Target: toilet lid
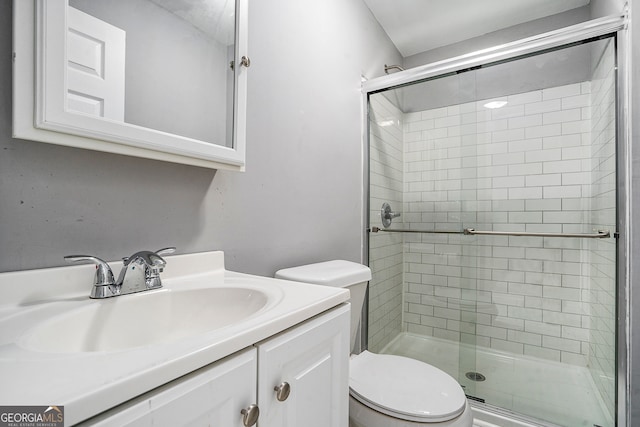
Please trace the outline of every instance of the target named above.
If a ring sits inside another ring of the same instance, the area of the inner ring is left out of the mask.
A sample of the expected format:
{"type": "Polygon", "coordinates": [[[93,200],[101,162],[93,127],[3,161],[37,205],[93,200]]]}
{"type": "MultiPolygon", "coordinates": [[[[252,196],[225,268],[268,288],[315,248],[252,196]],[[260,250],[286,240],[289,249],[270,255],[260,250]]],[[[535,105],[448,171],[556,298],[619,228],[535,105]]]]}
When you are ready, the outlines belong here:
{"type": "Polygon", "coordinates": [[[350,360],[350,383],[351,395],[365,405],[388,415],[410,421],[427,422],[439,422],[453,419],[464,411],[466,403],[466,397],[460,385],[449,375],[439,369],[425,363],[413,359],[393,355],[375,354],[365,351],[350,360]]]}

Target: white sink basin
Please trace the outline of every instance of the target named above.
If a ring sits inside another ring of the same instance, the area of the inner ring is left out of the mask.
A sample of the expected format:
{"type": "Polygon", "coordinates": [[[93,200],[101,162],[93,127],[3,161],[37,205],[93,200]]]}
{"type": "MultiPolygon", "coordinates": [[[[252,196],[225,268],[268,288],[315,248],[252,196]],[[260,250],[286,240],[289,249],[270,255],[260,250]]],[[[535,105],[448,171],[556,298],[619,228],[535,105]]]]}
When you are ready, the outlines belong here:
{"type": "Polygon", "coordinates": [[[89,306],[76,309],[64,314],[57,315],[33,327],[20,339],[20,345],[30,350],[51,353],[99,352],[123,350],[139,347],[172,342],[225,327],[253,316],[269,303],[269,296],[259,290],[239,287],[215,287],[186,290],[172,290],[168,289],[90,301],[89,306]]]}

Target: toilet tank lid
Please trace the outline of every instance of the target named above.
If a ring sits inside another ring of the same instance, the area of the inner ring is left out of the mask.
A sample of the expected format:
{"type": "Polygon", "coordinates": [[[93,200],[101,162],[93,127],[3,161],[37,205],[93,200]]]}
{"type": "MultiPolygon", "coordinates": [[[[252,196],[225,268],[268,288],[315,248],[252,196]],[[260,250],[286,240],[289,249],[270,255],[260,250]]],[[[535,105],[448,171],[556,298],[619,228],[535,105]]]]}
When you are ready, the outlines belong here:
{"type": "Polygon", "coordinates": [[[276,278],[295,281],[337,287],[346,287],[357,283],[369,281],[371,278],[371,270],[366,266],[358,263],[342,260],[334,260],[330,261],[317,263],[279,270],[275,275],[276,278]]]}

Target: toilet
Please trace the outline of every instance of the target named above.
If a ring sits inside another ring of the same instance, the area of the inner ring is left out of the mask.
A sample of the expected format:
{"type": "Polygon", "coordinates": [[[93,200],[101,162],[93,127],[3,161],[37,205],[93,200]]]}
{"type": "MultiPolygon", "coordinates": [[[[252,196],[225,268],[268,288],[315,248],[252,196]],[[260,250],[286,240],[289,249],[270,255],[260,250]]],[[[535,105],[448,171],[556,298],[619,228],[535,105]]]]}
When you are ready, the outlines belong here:
{"type": "Polygon", "coordinates": [[[473,423],[472,413],[463,390],[456,380],[441,370],[423,362],[401,356],[372,353],[366,350],[358,354],[354,354],[361,313],[368,282],[371,278],[371,270],[366,266],[348,261],[336,260],[280,270],[276,273],[275,278],[322,285],[348,288],[351,293],[351,350],[349,384],[350,388],[349,419],[349,427],[471,427],[473,423]]]}

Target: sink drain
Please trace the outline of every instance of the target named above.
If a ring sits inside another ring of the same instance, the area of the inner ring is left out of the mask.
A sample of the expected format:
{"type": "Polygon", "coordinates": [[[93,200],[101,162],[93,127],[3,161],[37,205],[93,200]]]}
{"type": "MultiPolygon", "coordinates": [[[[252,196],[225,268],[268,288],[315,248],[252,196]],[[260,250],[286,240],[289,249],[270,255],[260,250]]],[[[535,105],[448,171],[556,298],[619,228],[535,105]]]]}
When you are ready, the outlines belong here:
{"type": "Polygon", "coordinates": [[[465,375],[469,380],[477,382],[485,381],[486,379],[486,377],[480,373],[476,372],[467,372],[465,375]]]}

